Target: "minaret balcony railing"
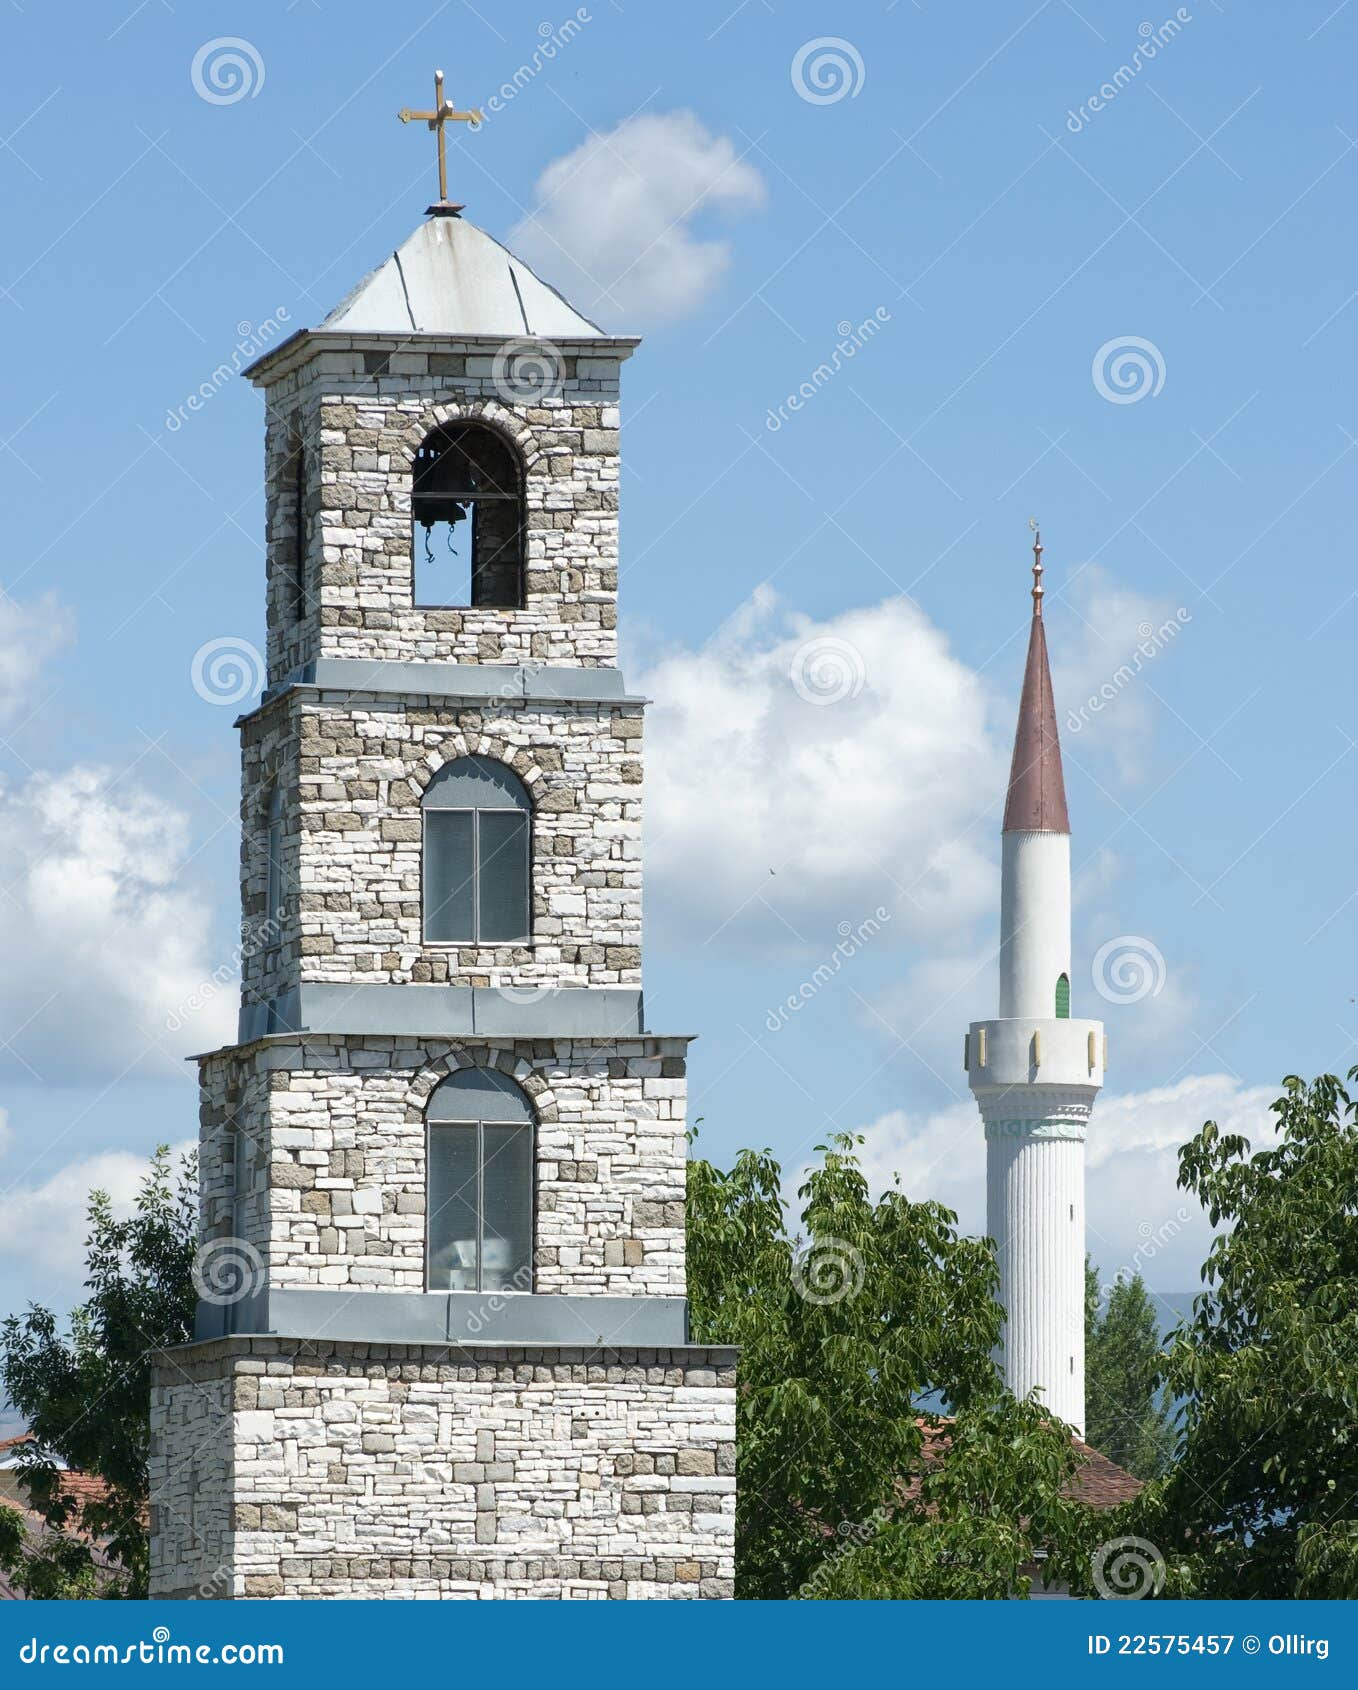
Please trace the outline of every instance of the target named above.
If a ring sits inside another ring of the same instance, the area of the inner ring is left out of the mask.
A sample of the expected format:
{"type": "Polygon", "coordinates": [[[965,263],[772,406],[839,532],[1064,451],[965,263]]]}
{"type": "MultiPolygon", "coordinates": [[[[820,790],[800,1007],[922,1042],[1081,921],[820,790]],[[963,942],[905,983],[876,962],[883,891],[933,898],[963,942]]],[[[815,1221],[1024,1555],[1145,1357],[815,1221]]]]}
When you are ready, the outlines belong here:
{"type": "Polygon", "coordinates": [[[1103,1085],[1107,1043],[1102,1022],[1072,1019],[1007,1018],[972,1023],[965,1040],[964,1061],[971,1089],[976,1093],[1039,1086],[1082,1087],[1094,1092],[1103,1085]]]}

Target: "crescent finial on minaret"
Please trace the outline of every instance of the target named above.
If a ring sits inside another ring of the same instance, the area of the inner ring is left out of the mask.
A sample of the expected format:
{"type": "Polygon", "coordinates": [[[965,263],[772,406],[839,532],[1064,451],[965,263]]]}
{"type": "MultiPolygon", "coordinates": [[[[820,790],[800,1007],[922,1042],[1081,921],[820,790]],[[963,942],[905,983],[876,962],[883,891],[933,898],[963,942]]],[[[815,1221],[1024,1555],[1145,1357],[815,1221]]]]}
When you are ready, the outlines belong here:
{"type": "Polygon", "coordinates": [[[1033,553],[1034,561],[1032,568],[1034,580],[1032,595],[1034,606],[1034,615],[1040,617],[1042,613],[1042,600],[1044,593],[1042,578],[1044,568],[1042,561],[1043,548],[1040,536],[1040,529],[1037,518],[1033,517],[1029,521],[1029,525],[1034,535],[1033,553]]]}

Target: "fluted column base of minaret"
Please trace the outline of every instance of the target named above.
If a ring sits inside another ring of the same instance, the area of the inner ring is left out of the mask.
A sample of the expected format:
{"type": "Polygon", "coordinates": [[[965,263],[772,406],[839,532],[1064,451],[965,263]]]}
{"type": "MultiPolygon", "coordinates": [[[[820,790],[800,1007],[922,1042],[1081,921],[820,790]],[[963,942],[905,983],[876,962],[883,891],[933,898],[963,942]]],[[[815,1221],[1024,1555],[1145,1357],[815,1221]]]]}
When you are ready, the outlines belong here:
{"type": "Polygon", "coordinates": [[[1083,1434],[1085,1422],[1084,1381],[1084,1139],[1103,1073],[1102,1025],[1092,1021],[1012,1018],[973,1024],[967,1041],[968,1078],[983,1118],[987,1144],[987,1231],[996,1242],[1000,1297],[1006,1316],[1001,1362],[1006,1385],[1020,1399],[1035,1391],[1051,1412],[1083,1434]]]}
{"type": "Polygon", "coordinates": [[[1063,1112],[1040,1120],[1000,1119],[987,1122],[987,1232],[996,1240],[1001,1302],[1006,1311],[1003,1369],[1008,1388],[1021,1399],[1036,1390],[1047,1408],[1084,1435],[1084,1127],[1063,1112]]]}

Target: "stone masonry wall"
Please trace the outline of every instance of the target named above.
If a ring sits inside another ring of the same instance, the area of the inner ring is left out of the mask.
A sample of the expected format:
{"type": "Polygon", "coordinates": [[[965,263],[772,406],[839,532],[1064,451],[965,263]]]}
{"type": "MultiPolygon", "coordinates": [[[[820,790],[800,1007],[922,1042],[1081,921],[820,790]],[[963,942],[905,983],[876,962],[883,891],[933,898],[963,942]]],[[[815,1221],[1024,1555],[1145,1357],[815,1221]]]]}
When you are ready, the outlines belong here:
{"type": "Polygon", "coordinates": [[[285,410],[270,405],[266,414],[265,443],[266,598],[267,672],[271,681],[291,673],[316,657],[319,631],[318,605],[320,459],[317,403],[297,403],[285,410]]]}
{"type": "MultiPolygon", "coordinates": [[[[619,356],[558,351],[555,378],[518,394],[495,377],[495,346],[450,340],[433,350],[426,340],[400,348],[349,341],[328,348],[274,382],[269,389],[269,435],[266,494],[271,509],[284,510],[292,499],[283,444],[298,431],[316,468],[309,495],[314,508],[310,562],[314,595],[301,630],[287,613],[285,588],[270,589],[269,678],[282,680],[301,654],[372,659],[592,666],[616,664],[619,356]],[[439,424],[470,418],[482,420],[511,439],[525,464],[525,600],[523,608],[415,608],[411,526],[411,462],[424,439],[439,424]]],[[[284,518],[270,550],[270,573],[284,576],[290,567],[284,518]]]]}
{"type": "Polygon", "coordinates": [[[250,717],[243,727],[242,835],[243,993],[245,1003],[267,999],[300,981],[461,984],[511,987],[640,985],[642,705],[483,703],[474,707],[384,695],[352,695],[293,689],[250,717]],[[422,795],[433,774],[447,761],[470,753],[504,761],[521,777],[532,801],[532,937],[527,945],[425,945],[421,931],[422,795]],[[284,906],[278,932],[265,932],[269,793],[276,781],[285,793],[284,906]]]}
{"type": "Polygon", "coordinates": [[[165,1352],[157,1360],[152,1399],[152,1596],[359,1598],[720,1598],[734,1595],[735,1375],[733,1351],[696,1349],[605,1352],[298,1343],[276,1338],[236,1338],[165,1352]],[[204,1468],[195,1439],[214,1451],[214,1466],[204,1468]]]}
{"type": "Polygon", "coordinates": [[[233,1381],[230,1369],[188,1360],[196,1354],[191,1347],[164,1352],[153,1369],[151,1393],[151,1437],[148,1466],[153,1594],[155,1584],[169,1578],[164,1594],[211,1599],[232,1595],[230,1556],[233,1475],[232,1426],[233,1381]]]}
{"type": "Polygon", "coordinates": [[[531,1099],[536,1118],[535,1291],[581,1294],[683,1296],[685,1288],[684,1248],[686,1040],[647,1037],[605,1043],[586,1040],[467,1040],[455,1051],[445,1043],[379,1036],[336,1038],[308,1035],[303,1043],[279,1038],[204,1058],[201,1064],[200,1172],[203,1238],[241,1237],[258,1250],[274,1287],[425,1289],[425,1105],[438,1080],[460,1066],[495,1066],[514,1077],[531,1099]],[[246,1133],[247,1192],[234,1187],[234,1131],[246,1133]]]}

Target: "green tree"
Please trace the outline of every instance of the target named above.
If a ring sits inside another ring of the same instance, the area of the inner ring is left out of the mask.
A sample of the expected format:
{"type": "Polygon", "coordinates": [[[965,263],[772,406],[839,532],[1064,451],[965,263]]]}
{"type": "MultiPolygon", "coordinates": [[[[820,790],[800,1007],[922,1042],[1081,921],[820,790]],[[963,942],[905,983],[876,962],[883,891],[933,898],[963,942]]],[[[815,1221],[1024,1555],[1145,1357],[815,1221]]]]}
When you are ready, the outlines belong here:
{"type": "Polygon", "coordinates": [[[1165,1366],[1168,1388],[1186,1400],[1180,1459],[1125,1512],[1124,1525],[1157,1544],[1169,1564],[1164,1596],[1358,1598],[1358,1145],[1357,1107],[1337,1077],[1325,1075],[1309,1083],[1290,1075],[1273,1107],[1280,1132],[1274,1147],[1252,1152],[1248,1140],[1208,1122],[1180,1154],[1180,1185],[1200,1197],[1216,1231],[1192,1314],[1171,1337],[1165,1366]]]}
{"type": "Polygon", "coordinates": [[[816,1148],[821,1159],[799,1190],[804,1240],[792,1239],[784,1226],[780,1168],[768,1152],[744,1151],[728,1172],[700,1159],[689,1164],[688,1273],[695,1341],[741,1346],[737,1417],[740,1481],[737,1497],[738,1591],[746,1598],[1027,1596],[1032,1562],[1041,1548],[1060,1561],[1081,1552],[1084,1511],[1064,1494],[1076,1462],[1068,1433],[1034,1403],[1019,1403],[1004,1393],[992,1357],[1001,1329],[995,1261],[989,1241],[958,1237],[955,1215],[935,1202],[911,1202],[896,1188],[872,1202],[850,1137],[816,1148]],[[951,1442],[948,1460],[928,1459],[940,1435],[951,1442]]]}
{"type": "Polygon", "coordinates": [[[1173,1457],[1177,1438],[1160,1382],[1163,1359],[1156,1311],[1140,1274],[1116,1279],[1109,1287],[1106,1302],[1100,1295],[1097,1270],[1086,1261],[1086,1441],[1135,1476],[1149,1480],[1164,1472],[1173,1457]]]}
{"type": "Polygon", "coordinates": [[[0,1565],[32,1596],[146,1596],[148,1567],[148,1478],[150,1351],[191,1338],[196,1294],[191,1273],[196,1241],[196,1178],[192,1157],[172,1170],[168,1147],[157,1149],[130,1217],[115,1219],[106,1192],[92,1193],[88,1213],[86,1301],[72,1313],[66,1336],[51,1311],[38,1305],[6,1320],[0,1335],[0,1380],[13,1407],[26,1419],[33,1441],[20,1449],[19,1475],[49,1530],[35,1545],[13,1509],[0,1509],[0,1565]],[[104,1497],[79,1503],[62,1491],[60,1463],[100,1478],[106,1488],[104,1497]]]}

